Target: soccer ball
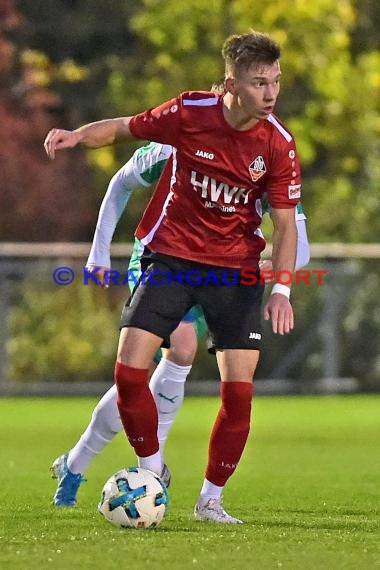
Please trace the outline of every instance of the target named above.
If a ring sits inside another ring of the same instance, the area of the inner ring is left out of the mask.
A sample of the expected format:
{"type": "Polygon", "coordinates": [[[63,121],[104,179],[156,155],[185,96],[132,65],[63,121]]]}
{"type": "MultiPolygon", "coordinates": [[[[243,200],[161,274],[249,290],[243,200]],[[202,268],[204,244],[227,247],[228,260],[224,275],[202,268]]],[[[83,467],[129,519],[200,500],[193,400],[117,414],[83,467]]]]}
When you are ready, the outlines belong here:
{"type": "Polygon", "coordinates": [[[168,505],[169,499],[166,487],[159,477],[155,473],[142,468],[133,467],[120,470],[107,480],[103,488],[98,510],[109,522],[118,527],[125,528],[143,528],[156,527],[162,520],[168,505]]]}

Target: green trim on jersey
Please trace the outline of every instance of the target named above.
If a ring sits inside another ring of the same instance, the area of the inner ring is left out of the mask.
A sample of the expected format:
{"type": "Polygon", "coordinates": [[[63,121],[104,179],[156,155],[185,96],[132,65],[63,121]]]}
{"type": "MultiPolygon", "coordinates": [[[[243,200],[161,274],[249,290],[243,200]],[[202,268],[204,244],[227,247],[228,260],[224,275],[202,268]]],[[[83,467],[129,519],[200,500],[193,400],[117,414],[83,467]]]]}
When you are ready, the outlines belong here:
{"type": "Polygon", "coordinates": [[[128,272],[133,273],[136,281],[128,280],[129,284],[129,287],[132,292],[141,274],[141,258],[144,248],[144,247],[140,240],[136,238],[135,239],[132,252],[128,268],[128,272]]]}
{"type": "MultiPolygon", "coordinates": [[[[267,213],[270,215],[271,213],[271,209],[272,209],[269,203],[268,196],[265,192],[261,199],[262,209],[262,213],[263,215],[267,213]]],[[[296,219],[306,219],[302,204],[301,202],[298,202],[295,207],[296,211],[295,212],[296,219]]]]}
{"type": "MultiPolygon", "coordinates": [[[[161,175],[167,161],[166,157],[165,159],[159,161],[153,165],[143,172],[139,173],[140,177],[148,184],[150,185],[158,181],[161,175]]],[[[158,144],[154,142],[151,142],[138,149],[138,155],[143,156],[151,152],[158,144]]]]}
{"type": "Polygon", "coordinates": [[[268,200],[268,195],[265,193],[264,193],[260,200],[261,200],[262,210],[262,215],[266,214],[264,213],[269,213],[269,215],[271,211],[271,207],[268,200]]]}

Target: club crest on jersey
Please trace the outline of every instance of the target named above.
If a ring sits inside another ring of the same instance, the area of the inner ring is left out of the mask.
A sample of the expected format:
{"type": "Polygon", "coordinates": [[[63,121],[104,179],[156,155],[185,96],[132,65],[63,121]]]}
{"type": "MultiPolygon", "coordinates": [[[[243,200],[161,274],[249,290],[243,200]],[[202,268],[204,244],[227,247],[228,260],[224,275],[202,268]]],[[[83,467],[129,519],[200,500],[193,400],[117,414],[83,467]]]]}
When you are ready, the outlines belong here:
{"type": "Polygon", "coordinates": [[[259,154],[250,165],[249,167],[249,171],[252,181],[255,182],[259,180],[266,172],[266,166],[263,157],[259,154]]]}

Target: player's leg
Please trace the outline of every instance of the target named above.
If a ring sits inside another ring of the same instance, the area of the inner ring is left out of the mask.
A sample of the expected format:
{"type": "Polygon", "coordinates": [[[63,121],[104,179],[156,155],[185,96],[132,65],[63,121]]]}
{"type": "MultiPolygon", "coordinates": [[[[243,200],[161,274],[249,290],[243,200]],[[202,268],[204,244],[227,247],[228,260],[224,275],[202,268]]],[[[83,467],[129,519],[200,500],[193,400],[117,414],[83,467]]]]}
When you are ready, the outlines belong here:
{"type": "MultiPolygon", "coordinates": [[[[92,414],[91,421],[78,441],[74,446],[67,454],[67,466],[70,471],[75,474],[79,473],[84,474],[92,460],[110,443],[117,434],[123,431],[123,426],[121,422],[117,405],[117,389],[115,383],[103,396],[94,409],[92,414]]],[[[152,363],[150,371],[156,366],[152,363]]]]}
{"type": "Polygon", "coordinates": [[[119,415],[117,405],[117,392],[116,387],[114,384],[101,399],[94,409],[90,423],[76,445],[69,451],[67,460],[68,468],[75,473],[84,473],[93,458],[101,452],[123,428],[119,415]]]}
{"type": "Polygon", "coordinates": [[[150,381],[150,385],[158,410],[158,435],[161,454],[164,462],[164,450],[169,431],[182,404],[184,396],[184,388],[185,382],[191,370],[191,366],[195,356],[199,339],[203,337],[207,329],[203,312],[200,306],[196,305],[190,309],[170,338],[170,349],[163,351],[164,355],[150,381]]]}
{"type": "MultiPolygon", "coordinates": [[[[78,441],[70,451],[58,457],[53,463],[51,469],[53,478],[59,479],[53,501],[56,506],[75,506],[80,483],[84,481],[83,475],[91,462],[112,440],[123,428],[117,405],[117,385],[113,385],[100,400],[94,410],[89,424],[78,441]]],[[[193,308],[187,314],[184,319],[171,336],[172,348],[166,351],[166,358],[162,358],[158,366],[158,374],[152,376],[153,383],[151,387],[158,409],[158,435],[162,457],[169,430],[182,403],[184,391],[184,383],[191,369],[191,363],[196,352],[197,344],[196,331],[203,332],[202,328],[204,319],[202,311],[193,308]]],[[[169,486],[171,475],[166,467],[165,485],[169,486]]],[[[155,364],[151,363],[151,371],[155,368],[155,364]]]]}
{"type": "Polygon", "coordinates": [[[198,335],[202,336],[205,326],[203,312],[200,307],[196,305],[187,313],[170,338],[170,348],[162,351],[164,355],[152,376],[150,382],[150,387],[157,406],[158,414],[158,436],[161,454],[164,459],[164,450],[169,431],[183,402],[185,382],[190,372],[197,348],[198,335]]]}
{"type": "Polygon", "coordinates": [[[163,339],[156,335],[140,328],[128,327],[121,330],[115,368],[115,378],[118,394],[117,403],[121,420],[129,442],[135,450],[140,466],[153,471],[160,475],[163,467],[159,449],[157,434],[158,420],[156,405],[148,386],[149,374],[149,365],[161,343],[163,339]]]}
{"type": "MultiPolygon", "coordinates": [[[[89,424],[73,448],[55,460],[51,468],[53,478],[58,479],[58,485],[53,501],[57,506],[72,506],[76,504],[76,495],[80,484],[84,479],[84,474],[94,457],[102,451],[123,428],[120,418],[117,403],[117,388],[114,384],[104,395],[95,407],[89,424]]],[[[191,363],[196,352],[197,342],[193,317],[186,321],[181,323],[170,337],[174,347],[166,351],[167,357],[161,359],[157,369],[157,374],[153,373],[150,386],[157,404],[159,417],[158,433],[162,455],[169,430],[182,403],[184,390],[184,383],[191,368],[191,363]]]]}
{"type": "Polygon", "coordinates": [[[74,506],[76,503],[76,497],[80,484],[84,479],[83,475],[93,458],[102,451],[123,428],[119,415],[117,405],[117,392],[115,384],[106,392],[94,409],[90,423],[78,441],[70,451],[59,457],[54,461],[51,469],[53,477],[58,479],[58,486],[52,502],[57,506],[74,506]]]}
{"type": "Polygon", "coordinates": [[[216,353],[222,381],[220,386],[221,402],[220,408],[212,430],[209,445],[209,457],[205,477],[195,511],[195,515],[198,520],[213,520],[217,522],[240,523],[240,519],[232,517],[225,512],[222,505],[222,493],[225,485],[237,467],[244,449],[250,430],[251,406],[253,391],[252,379],[259,357],[259,352],[251,350],[238,350],[234,349],[216,353]]]}
{"type": "Polygon", "coordinates": [[[152,263],[145,274],[144,284],[140,283],[131,300],[124,308],[121,321],[122,326],[115,370],[115,380],[118,392],[118,408],[123,425],[129,441],[136,452],[140,466],[161,475],[163,464],[160,453],[157,433],[158,423],[157,407],[148,385],[149,365],[162,341],[170,336],[193,303],[189,291],[179,283],[164,283],[157,286],[150,277],[158,273],[164,276],[169,269],[175,274],[179,270],[175,263],[169,267],[170,261],[158,261],[152,263]]]}
{"type": "MultiPolygon", "coordinates": [[[[98,403],[93,412],[91,420],[85,431],[72,449],[67,453],[57,458],[54,462],[51,469],[54,477],[60,480],[67,470],[74,474],[84,474],[91,461],[113,438],[118,433],[124,429],[121,421],[117,405],[117,390],[115,384],[104,395],[98,403]]],[[[132,294],[134,288],[133,284],[137,282],[141,273],[141,256],[144,248],[139,240],[135,240],[133,251],[128,269],[130,273],[134,275],[134,279],[129,282],[130,289],[132,294]]],[[[126,166],[131,170],[130,162],[123,167],[111,181],[109,186],[109,190],[115,189],[115,179],[117,184],[121,184],[123,180],[125,167],[126,166]]],[[[151,367],[152,373],[156,365],[153,361],[151,367]]]]}
{"type": "Polygon", "coordinates": [[[222,507],[222,493],[224,486],[235,470],[242,454],[249,434],[253,386],[252,381],[259,357],[259,350],[261,342],[261,306],[263,287],[258,282],[257,286],[242,286],[218,287],[210,294],[205,290],[203,302],[207,322],[209,326],[213,344],[216,350],[221,379],[221,405],[210,438],[207,469],[199,500],[195,508],[195,515],[197,520],[210,520],[223,523],[238,523],[242,521],[227,514],[222,507]]]}

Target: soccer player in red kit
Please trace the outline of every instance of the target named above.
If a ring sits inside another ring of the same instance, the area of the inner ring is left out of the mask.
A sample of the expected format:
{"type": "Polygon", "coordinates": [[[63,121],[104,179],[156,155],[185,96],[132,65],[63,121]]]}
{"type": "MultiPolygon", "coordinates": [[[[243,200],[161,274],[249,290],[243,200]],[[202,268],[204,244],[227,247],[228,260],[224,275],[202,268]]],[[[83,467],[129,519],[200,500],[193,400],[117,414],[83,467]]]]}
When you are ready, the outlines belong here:
{"type": "MultiPolygon", "coordinates": [[[[258,360],[261,341],[260,317],[263,286],[258,279],[255,285],[235,276],[245,267],[257,268],[265,242],[259,227],[261,221],[260,198],[266,191],[272,209],[273,233],[273,272],[293,272],[296,252],[296,231],[294,209],[300,198],[300,173],[295,143],[292,135],[273,113],[280,86],[280,48],[269,36],[255,32],[227,37],[222,51],[225,62],[225,93],[187,92],[151,110],[132,116],[95,122],[71,131],[52,129],[45,139],[45,150],[52,160],[57,150],[73,147],[80,143],[94,148],[133,138],[157,141],[174,147],[171,176],[162,178],[159,184],[169,185],[169,194],[156,224],[144,241],[151,253],[148,271],[123,311],[115,374],[120,415],[128,438],[138,457],[140,466],[160,474],[163,466],[157,439],[157,410],[148,386],[148,369],[156,350],[170,335],[186,312],[195,304],[202,306],[216,353],[221,379],[221,405],[211,435],[206,475],[195,510],[196,519],[227,523],[242,523],[222,508],[222,490],[238,465],[249,433],[254,374],[258,360]]],[[[277,282],[264,309],[264,318],[271,319],[273,333],[286,334],[293,328],[293,312],[289,300],[290,288],[277,282]]]]}

